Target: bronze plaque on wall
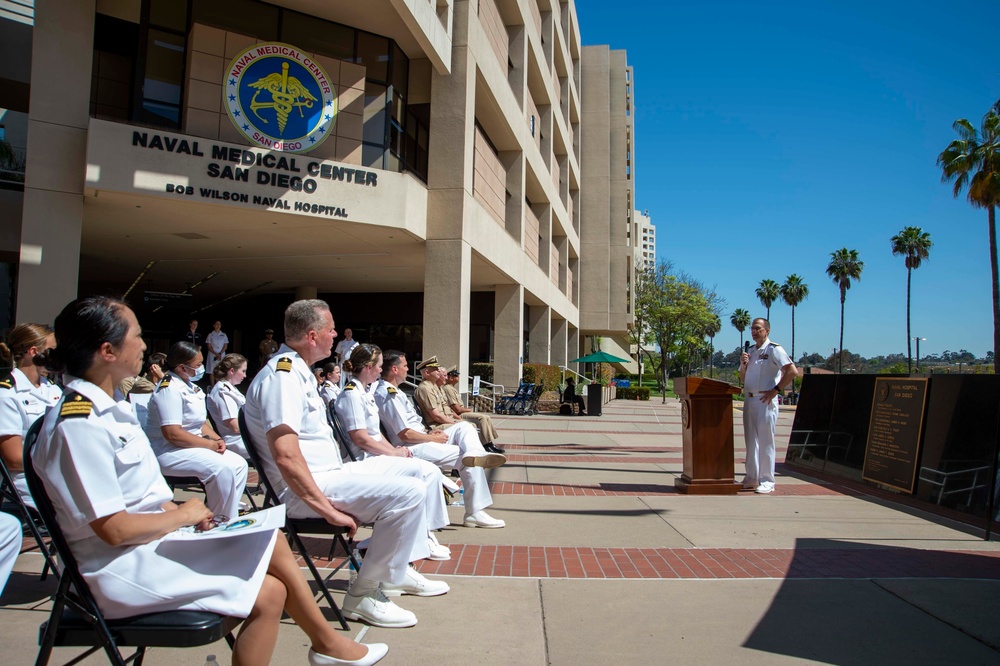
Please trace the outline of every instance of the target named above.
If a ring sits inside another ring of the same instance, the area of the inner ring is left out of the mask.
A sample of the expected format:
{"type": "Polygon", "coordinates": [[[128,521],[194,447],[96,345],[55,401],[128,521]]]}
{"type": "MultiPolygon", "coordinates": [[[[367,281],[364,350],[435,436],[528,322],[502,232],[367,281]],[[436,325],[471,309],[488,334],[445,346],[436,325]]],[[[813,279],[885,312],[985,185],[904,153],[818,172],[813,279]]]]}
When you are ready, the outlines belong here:
{"type": "Polygon", "coordinates": [[[923,420],[927,394],[927,378],[876,378],[874,395],[862,476],[865,480],[877,483],[912,494],[915,485],[923,420]]]}

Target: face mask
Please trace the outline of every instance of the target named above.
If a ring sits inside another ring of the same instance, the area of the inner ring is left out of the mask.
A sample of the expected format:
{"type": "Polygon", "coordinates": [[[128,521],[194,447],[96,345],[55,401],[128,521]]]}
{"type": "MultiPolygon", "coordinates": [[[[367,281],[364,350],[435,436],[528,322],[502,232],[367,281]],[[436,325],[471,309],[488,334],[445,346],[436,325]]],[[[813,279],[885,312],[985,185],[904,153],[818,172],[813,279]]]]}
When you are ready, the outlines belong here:
{"type": "Polygon", "coordinates": [[[204,375],[205,370],[204,365],[197,368],[193,368],[185,365],[185,368],[189,371],[193,373],[188,379],[192,382],[196,382],[202,379],[204,375]]]}

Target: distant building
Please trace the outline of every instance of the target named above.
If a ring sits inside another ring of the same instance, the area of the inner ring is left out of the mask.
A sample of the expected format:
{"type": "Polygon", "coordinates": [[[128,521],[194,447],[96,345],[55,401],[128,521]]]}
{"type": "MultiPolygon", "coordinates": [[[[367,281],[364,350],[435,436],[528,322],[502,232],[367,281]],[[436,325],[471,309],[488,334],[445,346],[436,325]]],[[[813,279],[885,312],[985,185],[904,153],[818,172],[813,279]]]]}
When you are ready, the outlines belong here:
{"type": "Polygon", "coordinates": [[[655,229],[648,211],[641,212],[636,210],[634,214],[634,260],[638,269],[655,268],[657,262],[655,229]]]}

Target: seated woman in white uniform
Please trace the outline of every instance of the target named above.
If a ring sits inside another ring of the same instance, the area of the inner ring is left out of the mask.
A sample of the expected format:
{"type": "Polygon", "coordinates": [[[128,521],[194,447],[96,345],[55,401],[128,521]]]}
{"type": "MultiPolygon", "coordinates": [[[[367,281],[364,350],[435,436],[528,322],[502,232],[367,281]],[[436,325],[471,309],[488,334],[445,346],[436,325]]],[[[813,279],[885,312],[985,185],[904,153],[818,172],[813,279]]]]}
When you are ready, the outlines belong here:
{"type": "Polygon", "coordinates": [[[0,379],[0,455],[11,476],[18,493],[27,506],[35,507],[24,478],[22,463],[23,437],[32,423],[44,414],[46,409],[57,403],[62,394],[61,389],[48,381],[45,368],[35,364],[44,360],[46,351],[55,346],[55,337],[50,326],[39,324],[20,324],[10,332],[7,344],[0,342],[0,359],[13,366],[10,376],[0,379]]]}
{"type": "Polygon", "coordinates": [[[322,367],[326,377],[325,381],[319,386],[319,393],[324,402],[328,406],[335,402],[341,391],[340,385],[342,372],[339,364],[335,362],[329,362],[322,367]]]}
{"type": "Polygon", "coordinates": [[[232,353],[224,357],[216,366],[213,372],[215,382],[207,398],[207,410],[224,440],[227,450],[233,451],[248,461],[249,455],[243,443],[238,424],[238,415],[246,400],[244,395],[236,388],[247,376],[247,359],[240,354],[232,353]]]}
{"type": "Polygon", "coordinates": [[[202,353],[190,342],[176,342],[168,351],[166,363],[167,373],[157,387],[149,404],[145,429],[164,476],[196,476],[205,487],[207,507],[217,516],[225,516],[227,520],[239,516],[240,502],[247,481],[248,467],[246,461],[238,454],[227,450],[225,443],[207,421],[206,394],[195,384],[204,374],[202,353]]]}
{"type": "Polygon", "coordinates": [[[207,541],[165,541],[162,537],[183,526],[211,527],[213,515],[197,497],[177,506],[161,474],[150,445],[127,402],[114,400],[114,389],[122,379],[139,373],[145,346],[135,314],[121,301],[98,296],[71,302],[56,319],[55,330],[62,349],[47,360],[51,369],[66,370],[67,397],[48,413],[32,456],[36,470],[52,501],[58,521],[101,610],[109,619],[179,609],[209,611],[245,619],[234,646],[233,665],[270,664],[283,609],[294,619],[310,639],[309,662],[312,666],[331,664],[371,665],[379,661],[388,649],[384,644],[360,645],[339,634],[327,623],[284,539],[274,532],[256,532],[207,541]]]}
{"type": "Polygon", "coordinates": [[[335,403],[335,412],[351,440],[355,455],[359,461],[378,455],[412,458],[421,467],[421,477],[425,484],[427,496],[425,505],[430,553],[429,560],[449,560],[451,555],[450,549],[440,544],[432,532],[450,524],[443,492],[441,472],[434,464],[414,458],[409,448],[398,448],[383,439],[380,429],[380,418],[374,395],[368,391],[368,387],[379,378],[382,368],[382,354],[380,348],[372,344],[365,343],[355,346],[343,365],[348,377],[343,390],[335,403]]]}

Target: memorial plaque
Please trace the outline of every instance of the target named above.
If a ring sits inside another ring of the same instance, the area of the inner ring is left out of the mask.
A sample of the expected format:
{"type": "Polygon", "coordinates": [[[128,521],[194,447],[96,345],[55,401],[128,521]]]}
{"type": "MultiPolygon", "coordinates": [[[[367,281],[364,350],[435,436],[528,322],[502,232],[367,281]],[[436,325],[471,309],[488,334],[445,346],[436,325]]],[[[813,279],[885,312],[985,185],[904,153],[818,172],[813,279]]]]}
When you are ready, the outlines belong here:
{"type": "Polygon", "coordinates": [[[872,403],[871,417],[862,475],[863,479],[913,494],[915,484],[923,420],[927,394],[927,379],[907,378],[877,378],[872,403]]]}

